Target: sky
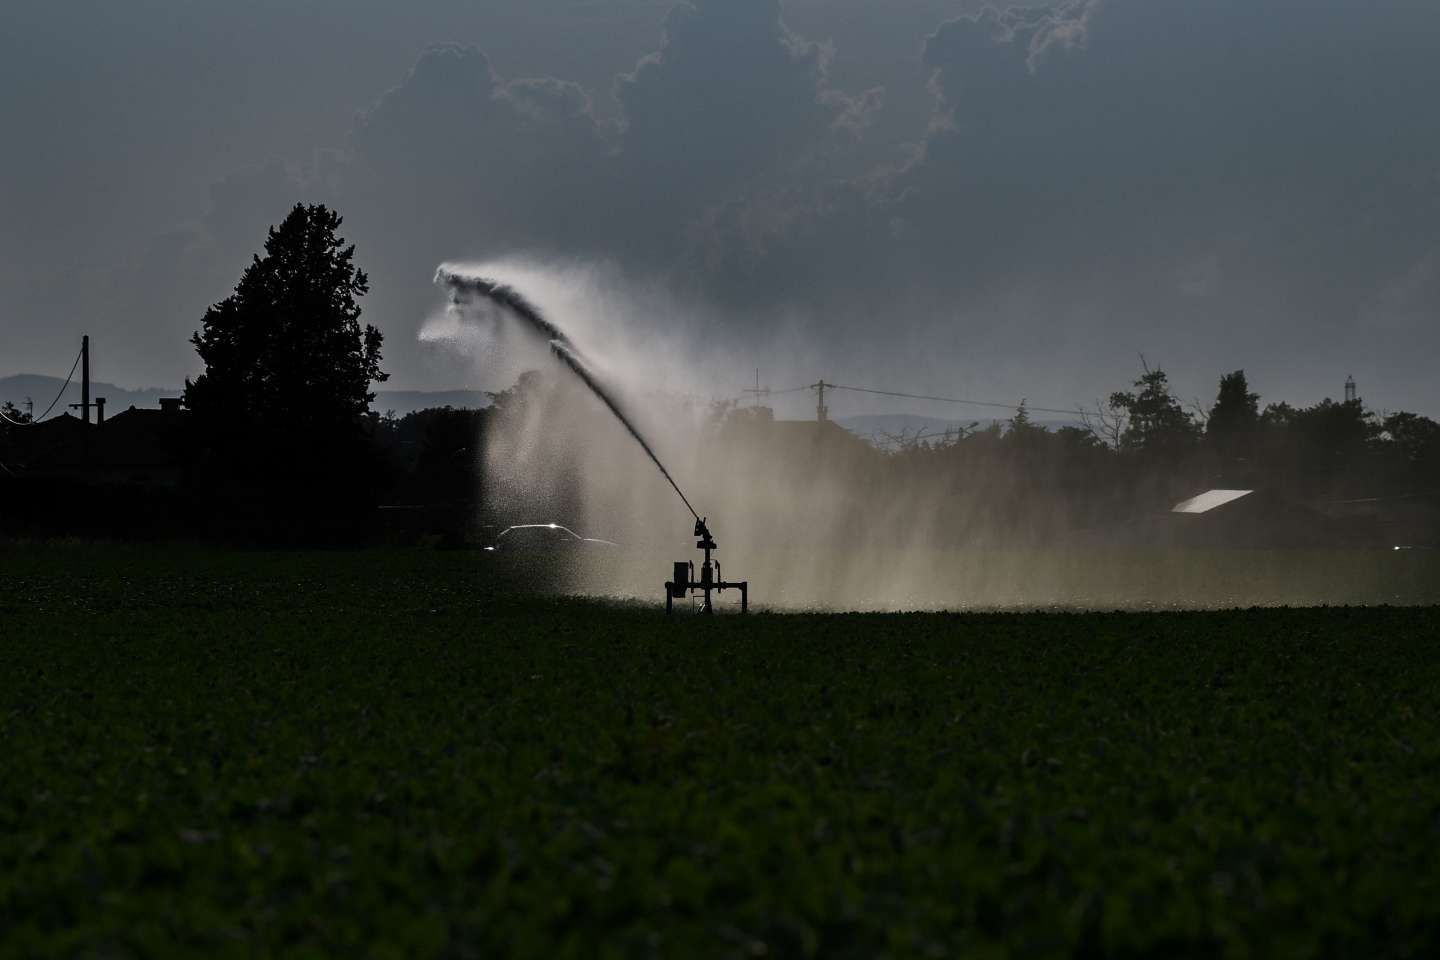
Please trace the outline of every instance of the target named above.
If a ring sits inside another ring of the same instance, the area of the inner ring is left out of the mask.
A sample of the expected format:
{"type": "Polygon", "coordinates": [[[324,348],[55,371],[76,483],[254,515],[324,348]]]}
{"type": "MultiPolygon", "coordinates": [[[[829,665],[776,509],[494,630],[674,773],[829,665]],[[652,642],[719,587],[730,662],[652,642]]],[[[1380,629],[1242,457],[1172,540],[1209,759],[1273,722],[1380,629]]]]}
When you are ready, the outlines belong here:
{"type": "MultiPolygon", "coordinates": [[[[82,332],[94,338],[95,377],[129,387],[177,385],[200,368],[188,338],[294,202],[332,204],[372,281],[365,317],[384,331],[389,388],[504,387],[420,332],[442,301],[431,279],[441,261],[525,263],[523,274],[603,277],[610,308],[591,342],[660,340],[713,391],[752,385],[756,366],[776,389],[817,380],[1069,408],[1126,386],[1146,363],[1168,370],[1178,394],[1208,404],[1220,374],[1243,367],[1264,399],[1303,404],[1338,395],[1352,373],[1371,408],[1440,414],[1440,136],[1440,5],[1430,0],[1078,0],[1012,7],[957,0],[480,0],[260,0],[242,5],[211,0],[7,0],[0,44],[0,373],[66,373],[82,332]]],[[[837,414],[891,410],[849,397],[837,414]]]]}

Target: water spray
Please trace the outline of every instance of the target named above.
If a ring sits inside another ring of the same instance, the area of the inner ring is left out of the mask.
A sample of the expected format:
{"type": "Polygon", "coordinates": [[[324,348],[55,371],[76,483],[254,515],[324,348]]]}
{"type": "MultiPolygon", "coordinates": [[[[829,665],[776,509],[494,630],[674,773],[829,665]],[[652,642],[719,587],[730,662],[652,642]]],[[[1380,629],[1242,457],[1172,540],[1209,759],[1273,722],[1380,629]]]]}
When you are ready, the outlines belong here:
{"type": "Polygon", "coordinates": [[[523,321],[535,332],[546,340],[552,353],[579,378],[619,421],[652,461],[695,519],[694,535],[699,538],[696,547],[704,551],[700,580],[695,580],[693,562],[684,561],[673,564],[674,578],[665,584],[667,613],[672,612],[673,599],[685,599],[694,591],[703,594],[701,613],[713,614],[711,592],[737,588],[741,594],[741,612],[748,612],[748,582],[727,583],[722,580],[719,561],[712,561],[711,552],[718,548],[707,526],[707,519],[700,516],[651,446],[565,334],[520,293],[509,285],[481,277],[461,274],[443,264],[436,272],[435,281],[449,288],[452,303],[458,306],[476,298],[490,302],[523,321]]]}

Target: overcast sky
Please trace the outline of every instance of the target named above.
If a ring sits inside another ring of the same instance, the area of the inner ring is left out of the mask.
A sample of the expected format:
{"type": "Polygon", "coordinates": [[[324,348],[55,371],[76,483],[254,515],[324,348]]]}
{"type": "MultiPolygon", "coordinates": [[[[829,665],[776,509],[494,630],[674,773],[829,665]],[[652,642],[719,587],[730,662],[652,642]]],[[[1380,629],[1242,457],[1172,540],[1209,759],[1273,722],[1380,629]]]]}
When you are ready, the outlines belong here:
{"type": "Polygon", "coordinates": [[[602,263],[619,282],[664,291],[680,317],[635,316],[636,326],[674,322],[702,360],[708,337],[723,343],[737,391],[759,365],[776,388],[820,378],[898,389],[1070,406],[1125,385],[1145,358],[1169,370],[1181,395],[1209,398],[1220,374],[1242,366],[1265,398],[1314,403],[1354,373],[1370,406],[1440,414],[1440,110],[1440,4],[1425,0],[1093,0],[996,10],[961,0],[594,0],[256,0],[6,0],[0,41],[0,373],[65,373],[81,332],[96,339],[95,376],[124,386],[175,385],[198,369],[189,340],[208,304],[225,296],[272,224],[297,200],[334,204],[373,282],[365,317],[385,331],[390,387],[490,387],[416,334],[439,298],[430,278],[441,260],[527,257],[544,263],[602,263]]]}

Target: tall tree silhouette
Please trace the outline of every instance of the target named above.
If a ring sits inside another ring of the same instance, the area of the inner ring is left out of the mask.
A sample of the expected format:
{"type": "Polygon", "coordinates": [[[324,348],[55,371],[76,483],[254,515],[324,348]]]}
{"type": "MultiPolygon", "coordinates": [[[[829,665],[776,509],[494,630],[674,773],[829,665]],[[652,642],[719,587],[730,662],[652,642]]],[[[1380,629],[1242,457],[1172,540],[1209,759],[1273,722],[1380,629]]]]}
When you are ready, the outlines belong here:
{"type": "Polygon", "coordinates": [[[380,369],[382,334],[372,326],[361,326],[358,298],[368,292],[368,277],[354,265],[354,249],[337,236],[342,217],[322,205],[296,205],[280,225],[269,230],[262,255],[254,256],[231,296],[209,308],[192,340],[206,371],[185,386],[184,402],[191,411],[209,485],[229,494],[229,507],[245,506],[243,524],[299,536],[333,536],[351,524],[369,474],[364,430],[373,383],[388,378],[380,369]]]}
{"type": "Polygon", "coordinates": [[[1247,379],[1243,370],[1237,370],[1221,377],[1216,401],[1210,410],[1205,429],[1206,440],[1214,450],[1226,459],[1249,456],[1260,423],[1259,394],[1250,391],[1247,379]]]}
{"type": "Polygon", "coordinates": [[[230,297],[210,307],[192,341],[206,366],[206,371],[185,387],[185,403],[199,416],[241,419],[270,426],[282,421],[336,427],[354,424],[365,413],[372,398],[370,383],[388,379],[380,369],[382,335],[375,327],[358,323],[362,311],[356,298],[368,292],[368,277],[353,264],[354,249],[335,234],[343,219],[323,205],[296,205],[278,228],[269,229],[263,257],[256,255],[230,297]]]}
{"type": "Polygon", "coordinates": [[[1192,448],[1198,434],[1198,427],[1171,392],[1165,372],[1158,368],[1151,370],[1147,368],[1143,375],[1134,382],[1135,392],[1114,392],[1109,399],[1110,406],[1125,413],[1128,421],[1120,440],[1121,450],[1140,453],[1150,457],[1177,458],[1192,448]]]}
{"type": "Polygon", "coordinates": [[[1440,424],[1426,417],[1406,412],[1398,412],[1386,416],[1383,422],[1384,436],[1397,450],[1402,459],[1416,470],[1420,478],[1427,484],[1440,484],[1440,424]]]}

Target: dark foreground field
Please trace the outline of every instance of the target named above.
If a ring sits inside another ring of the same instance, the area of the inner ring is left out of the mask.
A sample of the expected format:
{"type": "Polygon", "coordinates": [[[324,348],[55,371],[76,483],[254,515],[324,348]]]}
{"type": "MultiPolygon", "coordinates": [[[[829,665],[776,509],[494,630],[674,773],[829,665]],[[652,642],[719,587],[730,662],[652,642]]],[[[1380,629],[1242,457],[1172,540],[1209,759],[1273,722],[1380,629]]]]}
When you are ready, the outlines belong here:
{"type": "Polygon", "coordinates": [[[324,955],[563,956],[1435,956],[1440,949],[1440,621],[1434,609],[1280,610],[1188,614],[808,616],[665,620],[652,610],[510,598],[479,553],[262,554],[68,547],[0,549],[0,956],[324,955]]]}

